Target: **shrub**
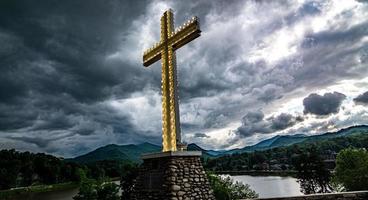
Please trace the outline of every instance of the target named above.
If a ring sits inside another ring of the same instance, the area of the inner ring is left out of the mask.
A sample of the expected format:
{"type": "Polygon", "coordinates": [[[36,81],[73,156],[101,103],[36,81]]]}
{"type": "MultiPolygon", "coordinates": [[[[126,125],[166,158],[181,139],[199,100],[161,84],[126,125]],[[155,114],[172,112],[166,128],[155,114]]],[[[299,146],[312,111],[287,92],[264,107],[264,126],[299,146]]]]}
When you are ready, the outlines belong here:
{"type": "Polygon", "coordinates": [[[138,166],[136,165],[125,165],[122,173],[120,184],[122,192],[121,200],[129,200],[131,199],[131,195],[135,184],[136,179],[138,175],[138,166]]]}
{"type": "Polygon", "coordinates": [[[119,186],[116,184],[111,182],[101,181],[96,181],[92,179],[85,179],[81,181],[80,189],[77,195],[72,198],[75,200],[119,200],[120,198],[118,193],[119,191],[119,186]]]}
{"type": "Polygon", "coordinates": [[[355,149],[349,148],[341,151],[338,155],[336,161],[336,165],[335,172],[333,180],[338,183],[342,184],[347,191],[366,190],[368,189],[368,154],[367,150],[361,149],[355,149]]]}
{"type": "Polygon", "coordinates": [[[244,184],[239,182],[235,182],[229,177],[224,178],[214,174],[210,173],[208,173],[208,175],[209,181],[214,192],[215,198],[218,200],[233,200],[251,198],[257,198],[258,194],[253,190],[252,190],[248,184],[244,184]]]}
{"type": "Polygon", "coordinates": [[[119,186],[116,184],[112,182],[108,182],[110,183],[105,183],[100,186],[97,190],[97,192],[98,200],[119,200],[120,198],[118,192],[119,194],[119,186]]]}
{"type": "Polygon", "coordinates": [[[84,178],[81,182],[78,194],[72,198],[75,200],[97,200],[97,185],[96,181],[95,181],[91,179],[84,178]]]}

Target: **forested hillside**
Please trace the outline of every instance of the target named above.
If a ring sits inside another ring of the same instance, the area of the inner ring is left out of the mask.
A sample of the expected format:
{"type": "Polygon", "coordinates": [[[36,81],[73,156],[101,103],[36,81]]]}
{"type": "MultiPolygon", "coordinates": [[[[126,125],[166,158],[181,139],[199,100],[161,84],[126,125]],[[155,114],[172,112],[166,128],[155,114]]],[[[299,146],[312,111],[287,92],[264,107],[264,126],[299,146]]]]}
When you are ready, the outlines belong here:
{"type": "Polygon", "coordinates": [[[228,171],[251,170],[267,170],[271,169],[276,170],[280,170],[293,169],[293,159],[304,152],[308,152],[311,148],[315,148],[322,158],[327,161],[334,161],[335,158],[338,152],[349,147],[362,148],[368,148],[368,135],[366,132],[358,133],[348,136],[343,136],[335,138],[328,138],[317,140],[307,140],[303,142],[289,146],[283,147],[279,147],[262,151],[246,152],[246,153],[227,155],[217,158],[205,159],[205,168],[209,170],[218,171],[228,171]]]}

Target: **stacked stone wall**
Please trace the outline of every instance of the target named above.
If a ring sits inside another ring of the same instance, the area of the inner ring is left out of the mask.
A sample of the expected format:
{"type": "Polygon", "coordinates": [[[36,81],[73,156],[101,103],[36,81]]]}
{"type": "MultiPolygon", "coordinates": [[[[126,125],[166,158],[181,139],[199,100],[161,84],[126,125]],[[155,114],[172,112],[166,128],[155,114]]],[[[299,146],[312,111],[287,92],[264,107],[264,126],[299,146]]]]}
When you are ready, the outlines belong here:
{"type": "Polygon", "coordinates": [[[140,169],[136,185],[134,191],[133,199],[140,200],[152,199],[163,200],[215,200],[213,193],[203,167],[199,156],[169,156],[167,157],[145,159],[140,169]]]}

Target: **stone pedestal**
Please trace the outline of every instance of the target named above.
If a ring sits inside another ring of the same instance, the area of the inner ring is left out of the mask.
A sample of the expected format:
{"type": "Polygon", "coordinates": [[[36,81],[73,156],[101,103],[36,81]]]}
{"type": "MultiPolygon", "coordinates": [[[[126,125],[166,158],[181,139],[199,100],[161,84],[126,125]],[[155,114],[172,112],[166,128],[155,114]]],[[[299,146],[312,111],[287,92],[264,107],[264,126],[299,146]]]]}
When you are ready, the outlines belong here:
{"type": "Polygon", "coordinates": [[[142,155],[143,163],[139,171],[139,172],[136,184],[134,188],[133,199],[138,200],[147,200],[151,199],[164,200],[213,200],[215,199],[200,159],[201,153],[200,151],[178,151],[174,152],[165,152],[142,155]]]}

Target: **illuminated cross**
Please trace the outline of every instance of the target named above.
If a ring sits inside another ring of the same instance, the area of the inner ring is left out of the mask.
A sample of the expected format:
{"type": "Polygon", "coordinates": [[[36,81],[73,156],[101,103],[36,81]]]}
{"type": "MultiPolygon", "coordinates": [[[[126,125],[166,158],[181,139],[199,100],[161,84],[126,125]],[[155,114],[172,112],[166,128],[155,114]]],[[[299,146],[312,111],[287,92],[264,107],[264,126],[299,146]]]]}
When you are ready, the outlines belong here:
{"type": "Polygon", "coordinates": [[[201,32],[199,28],[199,23],[197,17],[194,17],[176,30],[174,30],[174,22],[172,9],[166,11],[161,18],[161,35],[160,42],[156,43],[153,47],[144,52],[143,59],[143,64],[146,68],[160,59],[162,60],[162,79],[161,83],[162,95],[162,123],[163,151],[177,151],[177,149],[182,149],[180,127],[177,80],[176,56],[175,51],[176,50],[198,37],[199,37],[201,32]]]}

